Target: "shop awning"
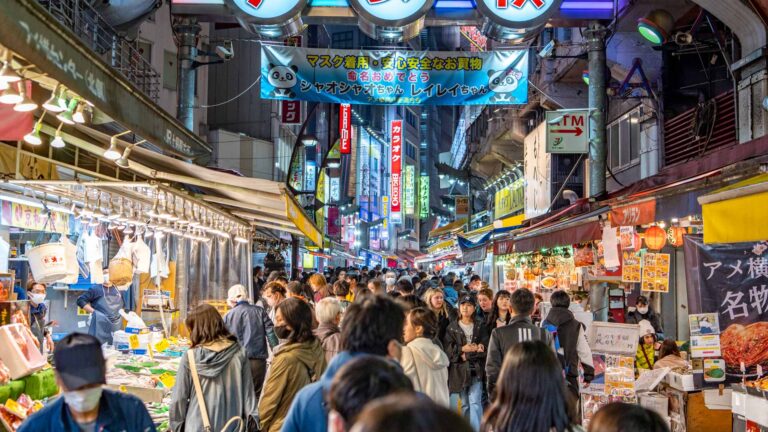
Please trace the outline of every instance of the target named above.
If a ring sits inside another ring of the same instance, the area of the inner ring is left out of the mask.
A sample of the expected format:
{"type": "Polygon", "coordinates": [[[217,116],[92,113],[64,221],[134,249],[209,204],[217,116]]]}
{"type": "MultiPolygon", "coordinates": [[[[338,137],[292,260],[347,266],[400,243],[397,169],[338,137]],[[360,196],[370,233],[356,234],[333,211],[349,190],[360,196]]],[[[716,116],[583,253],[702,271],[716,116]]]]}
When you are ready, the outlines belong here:
{"type": "Polygon", "coordinates": [[[456,239],[454,238],[450,238],[452,239],[445,240],[437,243],[427,248],[428,253],[433,253],[440,250],[450,248],[452,248],[456,246],[456,239]]]}
{"type": "Polygon", "coordinates": [[[514,241],[515,252],[533,252],[545,248],[549,248],[597,240],[602,237],[602,228],[598,217],[608,212],[608,206],[584,214],[573,216],[567,219],[532,229],[515,236],[514,241]]]}
{"type": "Polygon", "coordinates": [[[429,234],[430,239],[439,237],[447,234],[456,233],[463,231],[467,224],[467,218],[462,218],[431,231],[429,234]]]}
{"type": "Polygon", "coordinates": [[[703,209],[704,233],[704,243],[734,243],[756,241],[760,241],[768,239],[768,193],[768,174],[762,174],[717,190],[710,194],[697,198],[703,209]]]}
{"type": "Polygon", "coordinates": [[[521,225],[525,219],[525,214],[520,215],[512,216],[505,218],[495,220],[493,224],[493,228],[499,229],[512,227],[516,227],[521,225]]]}

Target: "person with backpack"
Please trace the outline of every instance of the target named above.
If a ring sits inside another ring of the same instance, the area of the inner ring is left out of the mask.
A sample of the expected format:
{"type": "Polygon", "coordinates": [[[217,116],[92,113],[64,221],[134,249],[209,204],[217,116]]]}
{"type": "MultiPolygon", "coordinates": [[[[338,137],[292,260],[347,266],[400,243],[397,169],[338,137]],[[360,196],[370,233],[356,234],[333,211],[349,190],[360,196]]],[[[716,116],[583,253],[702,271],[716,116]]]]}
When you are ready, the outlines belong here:
{"type": "Polygon", "coordinates": [[[570,298],[567,292],[560,290],[554,292],[550,298],[551,308],[542,325],[553,337],[556,353],[564,370],[569,389],[578,399],[579,391],[579,365],[584,370],[584,381],[587,386],[594,378],[594,367],[592,353],[585,335],[585,326],[575,319],[573,312],[569,310],[570,298]]]}
{"type": "Polygon", "coordinates": [[[551,345],[552,341],[551,335],[544,329],[533,324],[531,317],[535,301],[534,296],[528,289],[523,288],[515,290],[511,295],[510,305],[513,316],[508,325],[495,328],[491,333],[485,369],[486,371],[488,394],[492,398],[505,354],[516,344],[522,342],[539,340],[551,345]]]}

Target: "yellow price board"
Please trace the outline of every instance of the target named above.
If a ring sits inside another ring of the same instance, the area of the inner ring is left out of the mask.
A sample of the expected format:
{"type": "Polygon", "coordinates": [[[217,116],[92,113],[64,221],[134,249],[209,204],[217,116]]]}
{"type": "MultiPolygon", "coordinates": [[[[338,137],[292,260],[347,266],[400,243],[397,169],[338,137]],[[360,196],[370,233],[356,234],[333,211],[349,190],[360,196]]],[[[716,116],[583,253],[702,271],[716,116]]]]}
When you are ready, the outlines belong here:
{"type": "Polygon", "coordinates": [[[170,389],[171,388],[175,385],[176,377],[171,374],[167,372],[166,372],[162,374],[158,377],[158,378],[163,385],[165,387],[170,389]]]}
{"type": "Polygon", "coordinates": [[[158,352],[162,352],[166,350],[170,347],[170,342],[166,339],[162,339],[162,340],[155,344],[155,350],[158,352]]]}
{"type": "Polygon", "coordinates": [[[135,350],[139,348],[140,344],[138,335],[130,335],[129,338],[129,343],[130,349],[135,350]]]}

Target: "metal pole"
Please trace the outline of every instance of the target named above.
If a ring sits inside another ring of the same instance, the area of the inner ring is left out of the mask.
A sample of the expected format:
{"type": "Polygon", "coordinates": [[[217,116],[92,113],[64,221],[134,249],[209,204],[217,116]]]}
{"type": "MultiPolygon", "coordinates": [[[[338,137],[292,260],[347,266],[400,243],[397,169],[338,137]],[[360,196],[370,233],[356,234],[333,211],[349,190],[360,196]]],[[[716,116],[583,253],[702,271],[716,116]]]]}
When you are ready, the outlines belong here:
{"type": "Polygon", "coordinates": [[[589,107],[591,111],[589,123],[590,133],[589,158],[590,168],[590,179],[589,196],[597,196],[603,194],[606,189],[606,164],[607,160],[606,141],[606,111],[607,107],[606,94],[606,55],[605,38],[607,31],[604,25],[598,22],[591,22],[586,33],[588,48],[589,74],[589,107]]]}
{"type": "Polygon", "coordinates": [[[185,17],[180,19],[175,26],[175,30],[178,36],[179,42],[179,49],[178,53],[179,63],[179,76],[177,117],[184,125],[189,130],[194,132],[194,127],[195,123],[194,114],[195,91],[197,76],[194,62],[197,56],[197,38],[201,30],[194,17],[185,17]]]}

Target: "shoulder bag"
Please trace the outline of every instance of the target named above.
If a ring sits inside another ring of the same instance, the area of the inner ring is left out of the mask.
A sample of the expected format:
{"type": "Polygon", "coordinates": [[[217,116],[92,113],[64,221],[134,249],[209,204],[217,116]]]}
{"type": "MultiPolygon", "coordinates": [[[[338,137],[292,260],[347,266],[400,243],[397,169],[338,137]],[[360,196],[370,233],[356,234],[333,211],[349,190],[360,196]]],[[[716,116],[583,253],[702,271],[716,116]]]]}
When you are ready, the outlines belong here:
{"type": "MultiPolygon", "coordinates": [[[[211,426],[199,377],[197,372],[196,363],[194,357],[193,349],[189,349],[187,353],[191,375],[193,382],[204,427],[204,432],[213,432],[211,426]]],[[[237,431],[243,432],[245,426],[242,417],[232,417],[224,426],[220,432],[225,432],[233,424],[238,423],[237,431]]],[[[245,383],[243,384],[247,385],[250,383],[245,383]]]]}

